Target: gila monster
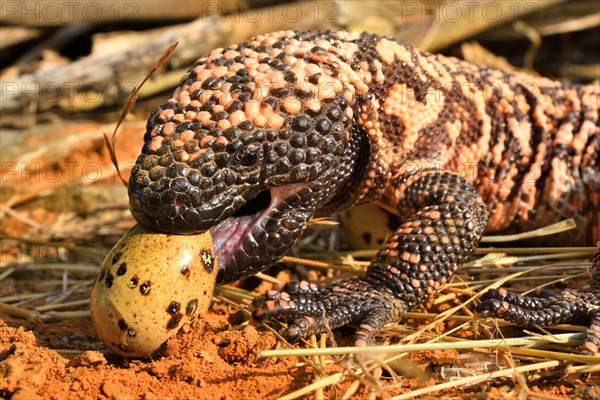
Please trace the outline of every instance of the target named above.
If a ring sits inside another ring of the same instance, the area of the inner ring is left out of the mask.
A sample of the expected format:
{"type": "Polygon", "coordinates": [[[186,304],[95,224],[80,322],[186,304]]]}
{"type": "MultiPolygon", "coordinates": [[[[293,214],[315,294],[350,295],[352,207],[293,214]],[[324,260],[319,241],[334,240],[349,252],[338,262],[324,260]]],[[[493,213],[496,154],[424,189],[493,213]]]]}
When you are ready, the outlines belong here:
{"type": "MultiPolygon", "coordinates": [[[[148,120],[144,147],[133,169],[129,185],[130,207],[135,219],[146,228],[177,234],[193,234],[210,229],[220,263],[217,285],[254,274],[276,263],[299,237],[313,216],[327,214],[356,205],[378,200],[399,211],[399,227],[372,260],[365,274],[323,287],[307,281],[286,283],[255,299],[254,319],[278,319],[290,322],[284,336],[289,341],[356,322],[355,346],[367,346],[384,325],[398,322],[407,311],[441,289],[473,252],[484,232],[511,232],[535,228],[567,217],[576,219],[578,232],[561,238],[575,244],[590,244],[600,236],[600,142],[598,85],[570,85],[513,71],[504,71],[418,50],[394,39],[367,33],[320,31],[281,31],[257,36],[245,42],[215,50],[192,66],[171,98],[154,110],[148,120]]],[[[517,322],[521,326],[558,324],[568,322],[589,324],[582,353],[597,354],[600,346],[600,249],[594,256],[590,291],[567,290],[560,295],[544,290],[529,298],[500,289],[487,292],[477,310],[485,316],[494,316],[517,322]]]]}

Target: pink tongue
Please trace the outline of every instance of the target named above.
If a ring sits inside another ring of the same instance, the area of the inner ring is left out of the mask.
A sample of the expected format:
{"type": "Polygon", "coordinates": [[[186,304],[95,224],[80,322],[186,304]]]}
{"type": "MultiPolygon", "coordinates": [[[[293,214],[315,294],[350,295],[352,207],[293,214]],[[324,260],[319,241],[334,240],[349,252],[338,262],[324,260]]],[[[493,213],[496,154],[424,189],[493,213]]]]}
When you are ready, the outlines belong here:
{"type": "Polygon", "coordinates": [[[210,229],[211,235],[213,239],[215,250],[221,268],[225,267],[239,250],[243,240],[250,233],[252,229],[259,221],[284,200],[305,187],[306,183],[292,184],[271,188],[271,202],[267,208],[254,214],[249,216],[233,217],[229,217],[218,225],[210,229]]]}
{"type": "Polygon", "coordinates": [[[258,215],[250,215],[243,217],[232,217],[228,218],[215,227],[211,229],[211,235],[213,239],[215,250],[219,264],[224,267],[231,260],[242,244],[242,239],[248,234],[248,230],[252,228],[254,220],[257,219],[258,215]]]}

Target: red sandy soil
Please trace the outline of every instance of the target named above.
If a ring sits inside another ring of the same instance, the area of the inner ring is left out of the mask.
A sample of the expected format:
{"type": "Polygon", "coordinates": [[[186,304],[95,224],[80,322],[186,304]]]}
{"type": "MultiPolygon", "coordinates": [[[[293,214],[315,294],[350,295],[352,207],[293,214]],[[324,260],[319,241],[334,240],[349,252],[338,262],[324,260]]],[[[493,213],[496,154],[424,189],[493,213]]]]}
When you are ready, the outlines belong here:
{"type": "Polygon", "coordinates": [[[102,347],[89,320],[77,320],[52,323],[20,321],[3,318],[0,324],[0,374],[3,378],[0,384],[0,395],[13,399],[53,398],[58,399],[107,398],[121,399],[136,398],[150,399],[181,398],[215,399],[224,398],[250,398],[261,399],[276,398],[311,382],[311,373],[305,368],[295,368],[293,359],[274,360],[256,358],[259,350],[276,347],[276,340],[273,334],[259,334],[252,325],[237,329],[225,330],[227,309],[218,306],[206,319],[204,326],[170,340],[159,357],[145,360],[127,360],[104,351],[92,350],[102,347]]]}
{"type": "MultiPolygon", "coordinates": [[[[27,399],[203,399],[274,399],[312,383],[314,370],[311,364],[299,365],[300,360],[293,358],[259,358],[260,350],[278,348],[278,341],[273,333],[263,328],[241,323],[242,316],[224,305],[213,304],[211,311],[200,325],[169,340],[160,354],[151,359],[129,360],[112,354],[103,347],[89,320],[70,320],[53,323],[15,319],[2,315],[0,321],[0,396],[14,400],[27,399]]],[[[528,386],[531,391],[548,397],[593,399],[600,397],[597,375],[560,380],[558,376],[545,376],[543,372],[529,380],[528,386]]],[[[430,376],[440,363],[450,363],[459,356],[455,351],[438,351],[412,354],[409,362],[415,365],[418,373],[424,372],[425,379],[401,378],[402,386],[382,392],[387,397],[437,383],[430,376]]],[[[440,398],[467,397],[485,399],[503,397],[512,399],[517,392],[513,379],[492,383],[484,382],[467,388],[447,390],[440,398]]],[[[350,383],[346,382],[324,391],[328,399],[340,398],[350,383]]],[[[327,366],[325,370],[327,375],[344,370],[347,359],[327,366]]],[[[366,398],[367,392],[363,385],[357,394],[359,398],[366,398]]],[[[380,379],[379,384],[383,386],[393,384],[389,379],[380,379]]],[[[406,371],[406,362],[396,368],[406,371]]]]}

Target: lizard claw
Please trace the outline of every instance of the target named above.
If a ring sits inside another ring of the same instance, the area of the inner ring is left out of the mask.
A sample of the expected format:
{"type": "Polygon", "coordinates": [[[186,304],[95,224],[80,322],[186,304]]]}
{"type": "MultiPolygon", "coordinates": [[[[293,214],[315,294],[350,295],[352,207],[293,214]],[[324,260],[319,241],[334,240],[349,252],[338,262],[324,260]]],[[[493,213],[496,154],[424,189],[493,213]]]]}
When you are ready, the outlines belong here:
{"type": "Polygon", "coordinates": [[[352,322],[360,324],[355,336],[355,346],[365,346],[371,343],[374,337],[386,324],[398,322],[407,309],[403,302],[386,291],[375,288],[372,284],[358,278],[345,280],[331,286],[321,287],[305,281],[289,283],[278,287],[254,299],[253,304],[256,308],[253,314],[253,318],[260,321],[271,319],[276,319],[290,322],[289,326],[283,334],[284,338],[292,343],[310,335],[325,332],[352,322]]]}

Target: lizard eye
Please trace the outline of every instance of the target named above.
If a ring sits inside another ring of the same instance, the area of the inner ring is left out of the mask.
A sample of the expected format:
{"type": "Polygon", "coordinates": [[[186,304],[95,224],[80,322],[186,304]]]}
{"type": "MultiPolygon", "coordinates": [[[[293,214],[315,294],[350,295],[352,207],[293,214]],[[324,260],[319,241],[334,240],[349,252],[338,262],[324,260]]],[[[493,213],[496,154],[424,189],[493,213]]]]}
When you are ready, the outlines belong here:
{"type": "Polygon", "coordinates": [[[241,153],[240,158],[240,164],[245,167],[251,167],[255,166],[258,162],[260,157],[260,149],[258,146],[250,145],[241,153]]]}

